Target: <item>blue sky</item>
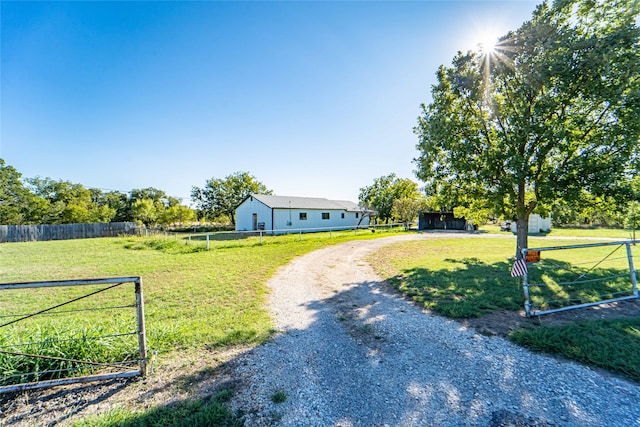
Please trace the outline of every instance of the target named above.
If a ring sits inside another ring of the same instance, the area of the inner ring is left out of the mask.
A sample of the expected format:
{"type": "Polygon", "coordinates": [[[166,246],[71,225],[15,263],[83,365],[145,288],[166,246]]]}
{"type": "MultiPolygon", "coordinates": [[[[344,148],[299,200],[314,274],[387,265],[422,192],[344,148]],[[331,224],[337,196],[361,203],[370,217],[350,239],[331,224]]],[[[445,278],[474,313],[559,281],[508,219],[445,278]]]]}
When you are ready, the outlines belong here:
{"type": "Polygon", "coordinates": [[[39,176],[72,181],[86,186],[127,192],[135,188],[156,187],[188,203],[192,186],[203,186],[208,178],[222,178],[236,171],[248,171],[278,195],[323,197],[356,201],[361,187],[372,184],[375,178],[392,173],[419,182],[413,173],[417,139],[412,132],[423,102],[428,103],[438,65],[449,64],[457,51],[471,49],[486,36],[499,36],[528,20],[538,1],[296,2],[164,2],[142,1],[116,2],[1,2],[0,157],[27,177],[39,176]]]}

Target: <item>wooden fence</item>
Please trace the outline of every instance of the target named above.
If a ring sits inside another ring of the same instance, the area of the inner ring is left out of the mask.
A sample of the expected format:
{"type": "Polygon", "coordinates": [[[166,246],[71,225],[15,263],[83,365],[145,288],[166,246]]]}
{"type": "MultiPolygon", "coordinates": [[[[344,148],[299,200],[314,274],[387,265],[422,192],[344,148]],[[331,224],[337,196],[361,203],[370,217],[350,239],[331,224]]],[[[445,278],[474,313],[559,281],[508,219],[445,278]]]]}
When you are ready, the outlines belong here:
{"type": "Polygon", "coordinates": [[[115,223],[66,224],[46,225],[0,225],[0,243],[11,242],[43,241],[52,240],[61,240],[104,237],[113,237],[121,235],[126,235],[137,234],[140,226],[134,222],[119,222],[115,223]]]}

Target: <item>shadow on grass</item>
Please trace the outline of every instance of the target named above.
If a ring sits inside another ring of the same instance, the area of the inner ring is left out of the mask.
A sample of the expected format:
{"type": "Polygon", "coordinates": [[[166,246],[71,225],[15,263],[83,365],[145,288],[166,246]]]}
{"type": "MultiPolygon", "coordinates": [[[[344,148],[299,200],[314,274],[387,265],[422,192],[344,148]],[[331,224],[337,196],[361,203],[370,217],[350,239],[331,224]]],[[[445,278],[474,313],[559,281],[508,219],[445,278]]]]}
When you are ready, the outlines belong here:
{"type": "Polygon", "coordinates": [[[519,280],[512,279],[509,275],[511,265],[506,262],[487,264],[475,258],[468,258],[461,260],[444,260],[451,263],[462,264],[464,268],[431,270],[424,268],[414,268],[405,270],[400,274],[387,279],[390,284],[409,298],[436,312],[449,317],[460,318],[479,317],[500,308],[516,311],[523,307],[523,294],[519,280]]]}
{"type": "MultiPolygon", "coordinates": [[[[474,257],[463,259],[445,259],[445,262],[459,265],[454,269],[439,269],[413,268],[405,270],[397,275],[387,279],[390,284],[409,298],[440,314],[454,318],[469,318],[480,317],[499,309],[518,311],[523,309],[524,297],[521,278],[511,278],[511,262],[486,263],[474,257]]],[[[538,309],[558,308],[573,304],[592,302],[631,294],[631,283],[624,270],[612,268],[599,268],[591,270],[573,266],[560,260],[548,259],[529,267],[529,283],[538,285],[529,288],[532,303],[538,309]]]]}
{"type": "Polygon", "coordinates": [[[146,411],[133,413],[125,410],[115,410],[97,417],[89,417],[78,423],[74,424],[75,427],[96,427],[100,426],[119,427],[173,426],[178,427],[205,427],[218,426],[223,427],[242,426],[240,419],[231,412],[226,405],[232,394],[232,390],[224,390],[212,395],[201,399],[185,400],[155,407],[146,411]]]}
{"type": "Polygon", "coordinates": [[[619,373],[640,383],[640,317],[591,320],[585,320],[563,325],[553,326],[546,326],[529,329],[522,329],[514,331],[509,338],[516,343],[535,351],[557,354],[587,364],[619,373]]]}

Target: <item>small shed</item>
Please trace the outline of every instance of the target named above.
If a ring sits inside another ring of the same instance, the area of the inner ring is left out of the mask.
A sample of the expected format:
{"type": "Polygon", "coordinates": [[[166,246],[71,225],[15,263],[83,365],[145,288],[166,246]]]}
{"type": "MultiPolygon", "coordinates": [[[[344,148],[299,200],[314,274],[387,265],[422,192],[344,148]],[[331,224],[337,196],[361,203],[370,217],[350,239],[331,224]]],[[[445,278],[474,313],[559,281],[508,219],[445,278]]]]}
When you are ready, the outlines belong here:
{"type": "Polygon", "coordinates": [[[425,212],[419,214],[418,227],[419,230],[467,230],[467,221],[463,218],[456,218],[452,212],[425,212]]]}
{"type": "MultiPolygon", "coordinates": [[[[551,216],[545,218],[538,214],[532,214],[529,216],[528,229],[528,233],[537,233],[546,232],[550,231],[551,227],[551,216]]],[[[513,233],[517,233],[517,222],[512,220],[511,224],[511,230],[513,233]]]]}
{"type": "Polygon", "coordinates": [[[267,230],[278,233],[305,231],[319,231],[331,229],[345,229],[369,225],[371,215],[375,212],[348,201],[331,200],[324,198],[299,197],[252,194],[244,199],[236,209],[236,231],[248,231],[267,230]]]}

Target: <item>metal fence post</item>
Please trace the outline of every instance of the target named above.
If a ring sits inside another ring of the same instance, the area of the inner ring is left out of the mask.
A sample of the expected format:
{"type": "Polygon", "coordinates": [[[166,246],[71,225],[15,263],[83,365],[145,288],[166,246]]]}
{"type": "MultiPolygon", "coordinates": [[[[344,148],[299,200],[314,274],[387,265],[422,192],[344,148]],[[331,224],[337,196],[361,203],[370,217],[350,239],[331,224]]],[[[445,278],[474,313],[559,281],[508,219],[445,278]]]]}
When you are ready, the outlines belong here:
{"type": "Polygon", "coordinates": [[[259,231],[260,239],[260,244],[262,244],[262,231],[259,231]]]}
{"type": "MultiPolygon", "coordinates": [[[[531,316],[531,307],[529,290],[528,277],[528,269],[525,269],[524,275],[522,276],[523,290],[524,295],[525,299],[525,308],[526,316],[529,317],[531,316]]],[[[526,248],[522,248],[521,252],[523,259],[526,260],[527,250],[526,248]]]]}
{"type": "Polygon", "coordinates": [[[639,296],[638,291],[636,271],[635,271],[630,243],[626,243],[626,248],[629,268],[630,270],[630,276],[633,288],[633,293],[636,298],[639,296]]]}
{"type": "Polygon", "coordinates": [[[144,305],[142,283],[142,278],[138,278],[135,282],[136,306],[138,330],[139,355],[140,357],[140,374],[144,377],[147,373],[147,362],[146,333],[144,317],[144,305]]]}
{"type": "Polygon", "coordinates": [[[206,236],[206,250],[209,251],[210,249],[210,237],[208,233],[206,236]]]}

